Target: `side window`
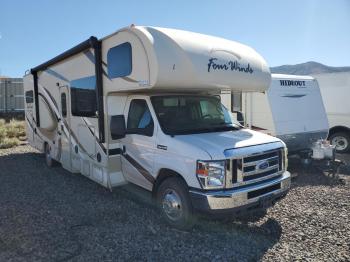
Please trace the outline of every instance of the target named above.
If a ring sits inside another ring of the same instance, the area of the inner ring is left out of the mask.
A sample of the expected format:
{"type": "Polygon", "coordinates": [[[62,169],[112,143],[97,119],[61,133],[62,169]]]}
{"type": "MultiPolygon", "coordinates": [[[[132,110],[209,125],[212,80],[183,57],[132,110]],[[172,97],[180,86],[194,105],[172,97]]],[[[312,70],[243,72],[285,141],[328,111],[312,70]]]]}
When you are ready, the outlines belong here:
{"type": "Polygon", "coordinates": [[[149,136],[153,136],[154,125],[152,117],[148,107],[146,101],[141,99],[135,99],[131,101],[129,111],[127,125],[127,133],[130,134],[139,134],[149,136]]]}
{"type": "Polygon", "coordinates": [[[61,95],[61,104],[62,116],[65,117],[67,116],[67,106],[66,99],[66,95],[67,94],[63,93],[61,95]]]}
{"type": "Polygon", "coordinates": [[[122,44],[121,44],[110,49],[109,50],[107,54],[108,74],[109,78],[114,78],[127,76],[131,74],[132,68],[132,51],[131,44],[127,42],[122,44]]]}
{"type": "Polygon", "coordinates": [[[34,95],[33,90],[29,90],[31,91],[26,91],[25,94],[25,100],[27,104],[29,103],[33,103],[34,98],[33,100],[34,95]]]}
{"type": "Polygon", "coordinates": [[[86,77],[74,80],[70,82],[71,92],[71,106],[72,116],[76,116],[95,117],[97,109],[96,92],[96,79],[94,75],[90,77],[86,77]]]}

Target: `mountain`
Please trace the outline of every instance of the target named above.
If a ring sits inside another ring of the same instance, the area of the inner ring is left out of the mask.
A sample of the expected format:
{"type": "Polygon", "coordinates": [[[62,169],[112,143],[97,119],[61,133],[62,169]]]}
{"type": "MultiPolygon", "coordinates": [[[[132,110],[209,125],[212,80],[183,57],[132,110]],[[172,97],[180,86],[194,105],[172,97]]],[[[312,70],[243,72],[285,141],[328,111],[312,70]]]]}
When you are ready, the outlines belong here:
{"type": "Polygon", "coordinates": [[[297,75],[308,75],[325,73],[346,72],[350,72],[350,66],[348,67],[335,67],[327,66],[317,62],[310,61],[310,62],[303,63],[294,65],[284,65],[275,67],[271,67],[270,69],[272,73],[290,74],[297,75]]]}

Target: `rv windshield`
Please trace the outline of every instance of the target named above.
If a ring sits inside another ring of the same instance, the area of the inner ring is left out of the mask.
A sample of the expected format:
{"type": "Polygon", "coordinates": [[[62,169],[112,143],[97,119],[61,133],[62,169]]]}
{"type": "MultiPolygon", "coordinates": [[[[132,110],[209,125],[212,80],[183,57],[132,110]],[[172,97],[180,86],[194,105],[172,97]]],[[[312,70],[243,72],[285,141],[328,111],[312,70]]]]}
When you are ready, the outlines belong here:
{"type": "Polygon", "coordinates": [[[235,123],[227,109],[222,105],[219,97],[209,96],[172,95],[167,96],[155,96],[151,98],[152,103],[163,132],[170,135],[201,133],[212,132],[227,131],[240,129],[239,124],[235,123]]]}

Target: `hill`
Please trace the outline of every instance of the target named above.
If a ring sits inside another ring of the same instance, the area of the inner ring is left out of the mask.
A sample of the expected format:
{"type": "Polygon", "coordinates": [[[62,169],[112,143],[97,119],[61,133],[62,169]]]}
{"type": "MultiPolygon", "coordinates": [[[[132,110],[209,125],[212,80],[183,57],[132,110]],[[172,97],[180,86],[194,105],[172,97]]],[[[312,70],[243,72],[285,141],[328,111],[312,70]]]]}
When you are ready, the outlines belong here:
{"type": "Polygon", "coordinates": [[[308,62],[294,65],[284,65],[270,68],[272,73],[290,74],[299,75],[309,75],[325,73],[347,72],[350,72],[350,66],[348,67],[333,67],[321,64],[321,63],[320,63],[312,61],[308,62]]]}

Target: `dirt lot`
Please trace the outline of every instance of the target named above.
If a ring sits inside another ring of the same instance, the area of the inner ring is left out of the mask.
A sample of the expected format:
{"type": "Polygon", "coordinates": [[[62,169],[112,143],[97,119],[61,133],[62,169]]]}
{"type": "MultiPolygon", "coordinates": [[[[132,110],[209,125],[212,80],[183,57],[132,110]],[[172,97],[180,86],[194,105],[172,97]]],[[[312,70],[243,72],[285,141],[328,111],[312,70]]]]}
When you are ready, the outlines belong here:
{"type": "MultiPolygon", "coordinates": [[[[203,221],[190,232],[182,232],[169,227],[163,223],[157,211],[124,189],[116,189],[112,193],[82,176],[71,174],[59,167],[52,169],[45,167],[43,156],[28,146],[20,146],[13,149],[0,150],[0,261],[84,261],[145,260],[149,261],[172,260],[213,261],[277,261],[307,260],[312,261],[350,261],[350,198],[349,167],[342,168],[342,181],[332,179],[320,172],[313,170],[303,173],[298,165],[291,165],[291,170],[299,175],[293,180],[292,188],[287,197],[268,210],[267,215],[256,222],[245,223],[239,222],[215,222],[203,221]]],[[[350,155],[344,155],[341,157],[350,162],[350,155]]]]}

